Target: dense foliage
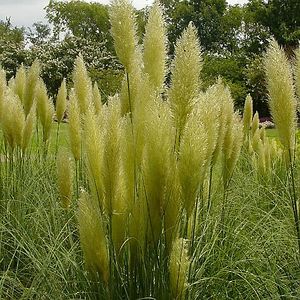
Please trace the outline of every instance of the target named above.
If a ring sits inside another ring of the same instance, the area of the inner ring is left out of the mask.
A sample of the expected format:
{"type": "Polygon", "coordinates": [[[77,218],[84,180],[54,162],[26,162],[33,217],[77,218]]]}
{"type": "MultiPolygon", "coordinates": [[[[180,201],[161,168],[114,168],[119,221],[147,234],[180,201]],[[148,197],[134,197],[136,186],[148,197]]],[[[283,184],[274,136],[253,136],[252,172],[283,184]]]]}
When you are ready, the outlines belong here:
{"type": "MultiPolygon", "coordinates": [[[[192,21],[196,27],[200,38],[204,61],[203,73],[204,87],[208,86],[221,75],[231,88],[236,108],[242,109],[243,100],[248,92],[252,95],[255,107],[262,116],[268,116],[269,112],[266,102],[267,95],[264,82],[261,78],[261,70],[253,66],[258,66],[259,57],[266,48],[269,39],[272,34],[285,49],[290,58],[299,41],[300,23],[298,12],[299,1],[293,0],[284,1],[272,0],[251,0],[242,7],[228,5],[225,0],[212,1],[208,0],[203,1],[189,0],[181,1],[161,0],[165,7],[169,44],[169,53],[172,57],[176,40],[183,29],[192,21]]],[[[69,85],[72,71],[72,63],[79,52],[83,54],[93,80],[98,82],[103,94],[103,100],[115,92],[120,85],[120,72],[115,67],[117,63],[111,36],[108,15],[108,6],[97,3],[88,3],[78,0],[70,2],[58,1],[50,1],[46,9],[47,18],[53,28],[53,34],[47,24],[35,23],[26,34],[24,28],[14,28],[9,21],[1,21],[0,28],[0,63],[6,70],[8,79],[14,75],[19,64],[29,65],[38,57],[42,62],[42,75],[52,96],[57,93],[58,86],[63,77],[67,78],[69,85]]],[[[142,40],[148,8],[137,12],[138,38],[142,40]]]]}

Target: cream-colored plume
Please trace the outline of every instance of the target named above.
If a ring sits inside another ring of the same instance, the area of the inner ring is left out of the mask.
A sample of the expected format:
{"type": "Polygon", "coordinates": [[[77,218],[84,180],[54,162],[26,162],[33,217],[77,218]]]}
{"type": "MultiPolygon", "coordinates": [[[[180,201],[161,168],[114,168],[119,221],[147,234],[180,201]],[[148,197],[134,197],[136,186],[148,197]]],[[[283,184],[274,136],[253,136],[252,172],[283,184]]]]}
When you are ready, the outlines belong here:
{"type": "Polygon", "coordinates": [[[286,149],[290,151],[294,149],[296,122],[296,103],[291,66],[285,54],[283,49],[281,49],[277,42],[273,39],[271,40],[265,56],[265,67],[268,92],[269,92],[269,104],[272,116],[278,132],[279,139],[286,149]]]}
{"type": "Polygon", "coordinates": [[[146,74],[148,74],[151,85],[155,90],[159,91],[162,89],[165,78],[166,66],[167,50],[167,46],[166,25],[164,20],[162,8],[158,2],[155,2],[150,11],[148,21],[145,28],[144,45],[143,62],[144,60],[144,70],[146,74]]]}
{"type": "Polygon", "coordinates": [[[197,30],[191,22],[178,40],[177,39],[175,50],[175,57],[173,61],[171,81],[171,86],[169,91],[170,105],[173,113],[177,131],[177,144],[179,145],[180,138],[188,117],[192,110],[194,105],[195,99],[198,95],[200,87],[200,81],[199,77],[202,66],[200,44],[197,35],[197,30]]]}

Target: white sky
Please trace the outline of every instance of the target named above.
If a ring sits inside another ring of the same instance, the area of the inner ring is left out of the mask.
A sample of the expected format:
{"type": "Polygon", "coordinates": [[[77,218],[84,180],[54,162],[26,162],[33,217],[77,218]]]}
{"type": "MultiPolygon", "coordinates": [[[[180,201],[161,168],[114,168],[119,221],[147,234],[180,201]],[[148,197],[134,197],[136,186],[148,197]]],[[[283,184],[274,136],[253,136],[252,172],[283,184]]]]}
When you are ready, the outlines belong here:
{"type": "MultiPolygon", "coordinates": [[[[4,20],[6,16],[7,17],[11,17],[11,21],[13,25],[26,27],[31,26],[34,22],[41,21],[45,22],[45,13],[43,8],[47,6],[49,0],[0,0],[0,20],[4,20]]],[[[152,4],[153,0],[131,0],[134,6],[139,9],[152,4]]],[[[247,2],[247,0],[226,0],[230,4],[243,4],[247,2]]],[[[98,3],[108,4],[111,0],[94,0],[94,2],[100,2],[98,3]]]]}

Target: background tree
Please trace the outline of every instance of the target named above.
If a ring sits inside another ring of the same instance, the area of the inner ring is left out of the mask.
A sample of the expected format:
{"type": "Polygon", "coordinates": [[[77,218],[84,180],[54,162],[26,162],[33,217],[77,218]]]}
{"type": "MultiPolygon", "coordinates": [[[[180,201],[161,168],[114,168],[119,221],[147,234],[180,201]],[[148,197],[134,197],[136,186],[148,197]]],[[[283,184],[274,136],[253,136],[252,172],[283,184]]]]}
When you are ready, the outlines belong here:
{"type": "Polygon", "coordinates": [[[10,19],[11,18],[7,18],[4,22],[0,20],[0,64],[6,71],[7,79],[11,78],[15,73],[18,66],[26,61],[26,52],[24,48],[25,44],[24,43],[24,37],[25,29],[22,27],[20,28],[12,26],[10,19]]]}
{"type": "Polygon", "coordinates": [[[53,25],[53,29],[55,36],[68,33],[76,37],[85,38],[83,39],[98,41],[106,41],[110,44],[112,44],[112,39],[109,32],[110,26],[108,11],[108,6],[98,3],[89,3],[77,0],[68,2],[62,1],[55,1],[51,0],[46,8],[46,15],[49,22],[53,25]]]}
{"type": "Polygon", "coordinates": [[[269,0],[265,1],[261,0],[250,0],[249,4],[248,6],[253,8],[254,16],[256,22],[268,28],[270,32],[281,45],[284,46],[289,55],[291,53],[293,49],[298,46],[300,37],[300,2],[297,0],[269,0]]]}
{"type": "Polygon", "coordinates": [[[49,25],[48,24],[44,24],[41,22],[35,22],[37,23],[33,23],[32,27],[28,28],[27,36],[26,37],[28,41],[32,44],[36,45],[40,45],[48,41],[51,37],[51,30],[49,25]]]}

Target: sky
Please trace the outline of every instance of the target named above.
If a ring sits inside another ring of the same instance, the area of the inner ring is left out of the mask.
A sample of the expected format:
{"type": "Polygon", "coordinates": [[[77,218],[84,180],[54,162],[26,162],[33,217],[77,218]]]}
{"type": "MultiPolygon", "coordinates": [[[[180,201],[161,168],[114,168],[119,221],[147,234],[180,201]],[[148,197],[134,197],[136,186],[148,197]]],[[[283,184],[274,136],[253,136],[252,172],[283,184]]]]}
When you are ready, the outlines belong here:
{"type": "MultiPolygon", "coordinates": [[[[5,20],[5,17],[11,17],[11,21],[14,26],[22,26],[27,27],[31,26],[35,22],[41,21],[45,23],[45,11],[42,9],[47,6],[49,0],[0,0],[0,20],[5,20]]],[[[152,4],[153,0],[132,0],[133,5],[138,9],[140,9],[148,5],[152,4]]],[[[230,4],[243,4],[247,2],[247,0],[226,0],[230,4]]],[[[109,4],[110,0],[95,0],[92,2],[97,2],[105,4],[109,4]]]]}

